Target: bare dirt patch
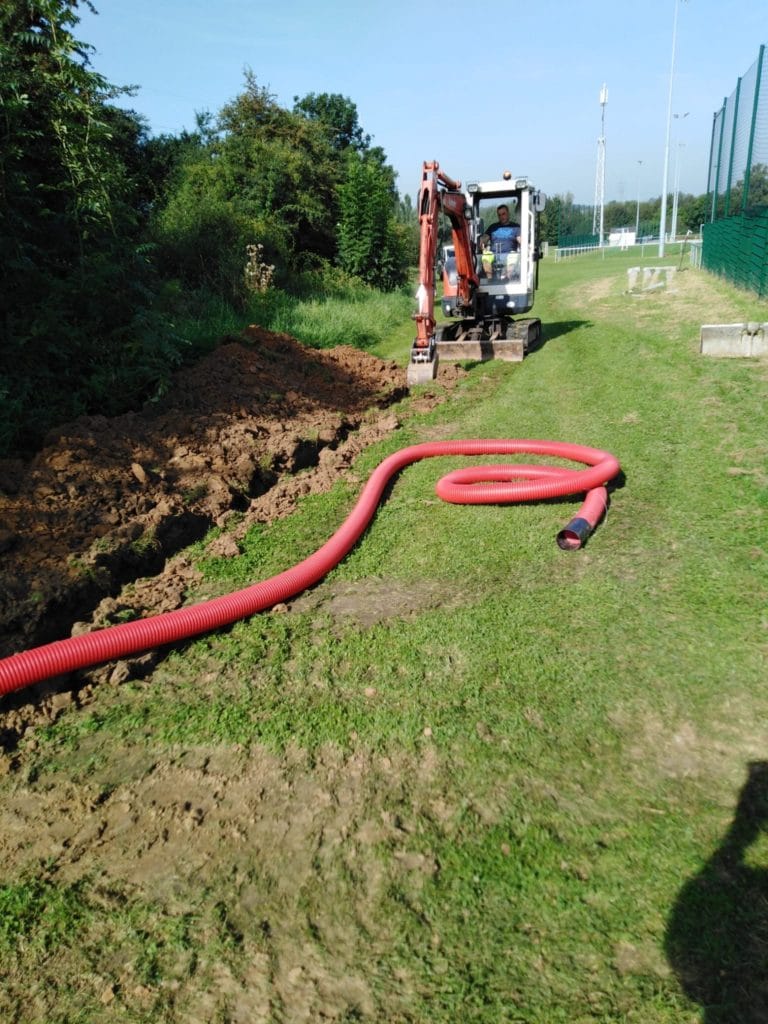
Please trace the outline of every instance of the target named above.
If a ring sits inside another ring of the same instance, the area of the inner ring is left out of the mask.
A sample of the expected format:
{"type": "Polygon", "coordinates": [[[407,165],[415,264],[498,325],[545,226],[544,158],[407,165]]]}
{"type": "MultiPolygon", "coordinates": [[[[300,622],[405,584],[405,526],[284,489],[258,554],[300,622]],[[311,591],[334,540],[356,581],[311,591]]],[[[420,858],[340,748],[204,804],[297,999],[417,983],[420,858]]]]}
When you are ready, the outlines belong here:
{"type": "MultiPolygon", "coordinates": [[[[225,344],[196,366],[179,373],[169,394],[161,403],[117,418],[85,417],[60,428],[30,464],[6,463],[0,467],[0,519],[3,525],[3,574],[0,586],[0,616],[4,637],[0,654],[8,654],[22,646],[58,638],[123,582],[161,569],[167,557],[201,535],[214,523],[223,524],[233,510],[250,511],[251,501],[269,493],[280,478],[318,463],[322,450],[335,447],[361,425],[366,410],[383,408],[406,394],[403,370],[350,347],[318,352],[305,349],[292,339],[253,327],[239,341],[225,344]]],[[[267,500],[262,514],[272,514],[267,500]]]]}
{"type": "Polygon", "coordinates": [[[732,699],[725,702],[718,710],[718,717],[705,732],[688,719],[669,721],[655,713],[646,711],[638,716],[637,712],[626,707],[617,707],[611,715],[611,722],[625,738],[624,745],[625,757],[640,777],[703,781],[713,793],[720,788],[725,803],[731,800],[733,788],[738,783],[743,764],[759,759],[765,748],[765,730],[754,722],[754,708],[732,699]]]}
{"type": "Polygon", "coordinates": [[[315,591],[306,593],[291,602],[291,611],[327,614],[340,625],[351,624],[364,629],[392,618],[401,618],[422,613],[429,609],[455,607],[466,600],[466,593],[457,594],[454,588],[449,590],[443,581],[427,580],[405,582],[389,579],[368,579],[358,582],[338,583],[325,589],[322,594],[315,591]]]}
{"type": "MultiPolygon", "coordinates": [[[[698,319],[701,324],[740,322],[752,319],[746,312],[754,303],[754,294],[743,292],[743,303],[731,285],[704,271],[683,264],[674,276],[670,287],[657,287],[646,291],[628,292],[628,277],[625,269],[590,282],[577,284],[563,292],[563,298],[577,306],[588,301],[591,316],[599,318],[602,309],[606,316],[614,316],[617,303],[622,303],[632,323],[642,324],[663,323],[666,328],[678,328],[698,319]]],[[[699,346],[699,334],[691,338],[691,345],[699,346]]],[[[669,264],[678,267],[678,256],[669,264]]]]}
{"type": "MultiPolygon", "coordinates": [[[[151,653],[4,697],[0,709],[0,845],[9,886],[31,885],[41,901],[40,943],[50,942],[47,900],[65,898],[73,910],[77,941],[65,941],[42,969],[34,936],[8,956],[0,989],[0,1018],[33,1021],[86,1012],[90,1021],[161,1020],[184,1023],[369,1019],[380,999],[369,966],[391,941],[390,922],[379,919],[382,896],[390,887],[415,895],[436,870],[434,858],[412,850],[409,817],[435,802],[434,815],[449,829],[455,812],[429,746],[420,757],[344,753],[330,747],[311,756],[296,747],[277,754],[259,746],[156,748],[147,728],[118,746],[83,717],[84,731],[67,750],[39,762],[38,731],[69,709],[95,707],[94,722],[128,691],[114,687],[152,671],[158,655],[151,653]],[[399,812],[406,776],[414,792],[399,812]]],[[[199,573],[183,549],[215,524],[226,528],[207,548],[211,554],[234,557],[249,526],[291,513],[302,496],[330,489],[365,447],[399,428],[399,416],[426,410],[443,400],[464,371],[442,367],[439,381],[396,412],[392,408],[406,393],[404,369],[354,349],[310,351],[290,338],[253,328],[178,377],[163,403],[114,419],[87,417],[59,429],[32,461],[0,464],[2,655],[99,625],[180,607],[201,589],[199,573]]],[[[308,602],[307,608],[362,625],[360,604],[372,602],[365,623],[390,614],[409,614],[414,598],[375,581],[364,593],[333,593],[328,608],[308,602]]],[[[407,1001],[408,980],[403,972],[385,998],[394,1013],[407,1001]]],[[[447,600],[439,585],[427,586],[419,601],[437,605],[447,600]]]]}
{"type": "MultiPolygon", "coordinates": [[[[180,607],[199,579],[196,569],[180,552],[214,525],[225,526],[236,513],[240,522],[212,545],[212,554],[237,555],[237,541],[254,522],[269,522],[292,511],[301,496],[329,489],[364,448],[398,427],[398,418],[388,409],[407,394],[404,368],[347,345],[324,351],[306,348],[290,337],[252,326],[196,365],[179,373],[164,400],[120,417],[85,416],[52,432],[43,448],[30,462],[0,461],[0,657],[66,636],[70,633],[180,607]]],[[[50,697],[51,686],[44,684],[34,693],[6,699],[0,722],[0,744],[13,747],[30,713],[18,709],[48,693],[39,712],[51,719],[69,702],[65,693],[50,697]]],[[[439,383],[419,396],[419,410],[438,403],[464,372],[455,367],[441,368],[439,383]]],[[[96,675],[119,683],[129,672],[124,663],[96,675]]],[[[134,659],[129,669],[140,676],[142,659],[134,659]]]]}
{"type": "MultiPolygon", "coordinates": [[[[111,911],[106,938],[112,954],[99,953],[99,974],[90,969],[92,932],[60,957],[57,969],[81,979],[78,994],[68,993],[68,1005],[89,1006],[89,1020],[161,1020],[179,1022],[339,1021],[375,1018],[375,959],[391,942],[389,922],[380,918],[382,894],[393,885],[413,898],[438,868],[434,856],[411,850],[415,814],[432,811],[448,830],[457,811],[430,747],[418,756],[373,756],[322,748],[310,761],[305,751],[290,747],[281,758],[260,748],[191,748],[154,758],[151,747],[130,747],[78,783],[48,773],[29,784],[20,783],[0,807],[0,842],[9,875],[25,877],[34,869],[61,888],[84,887],[90,901],[111,911]],[[141,922],[139,939],[163,959],[164,982],[140,974],[144,960],[137,950],[136,921],[141,922]],[[170,943],[155,916],[178,934],[184,931],[186,942],[170,943]],[[128,918],[116,912],[116,893],[132,905],[128,918]],[[404,777],[411,790],[407,807],[400,804],[404,777]]],[[[28,979],[7,963],[0,1005],[13,1019],[44,1020],[59,1006],[49,970],[37,1013],[16,1017],[20,1005],[30,1010],[28,979]]],[[[395,1011],[407,991],[402,977],[387,998],[395,1011]]],[[[75,755],[78,765],[86,763],[90,749],[85,742],[75,755]]]]}

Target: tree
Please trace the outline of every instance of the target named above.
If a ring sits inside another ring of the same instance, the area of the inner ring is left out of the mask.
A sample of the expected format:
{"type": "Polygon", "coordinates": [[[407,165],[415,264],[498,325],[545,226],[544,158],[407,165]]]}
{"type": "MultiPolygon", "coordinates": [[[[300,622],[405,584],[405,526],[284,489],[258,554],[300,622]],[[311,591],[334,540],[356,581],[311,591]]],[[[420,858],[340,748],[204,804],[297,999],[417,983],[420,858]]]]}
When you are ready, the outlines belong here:
{"type": "Polygon", "coordinates": [[[350,99],[339,94],[311,93],[302,98],[294,96],[293,112],[321,123],[327,131],[329,140],[334,149],[341,152],[348,148],[362,153],[370,147],[370,136],[364,133],[359,123],[357,107],[350,99]]]}
{"type": "MultiPolygon", "coordinates": [[[[104,116],[106,102],[119,92],[88,66],[89,47],[73,37],[78,0],[9,0],[0,11],[0,91],[4,115],[0,127],[0,202],[11,253],[16,261],[33,250],[39,257],[50,249],[50,236],[82,253],[86,236],[114,228],[110,186],[120,185],[123,168],[109,157],[110,127],[104,116]]],[[[6,259],[10,249],[3,247],[6,259]]]]}
{"type": "Polygon", "coordinates": [[[167,198],[174,186],[178,184],[183,166],[194,162],[210,152],[217,137],[212,113],[205,111],[195,113],[196,129],[191,132],[184,130],[178,135],[165,134],[149,137],[143,135],[139,141],[139,149],[136,155],[142,184],[142,196],[150,213],[167,198]]]}
{"type": "Polygon", "coordinates": [[[751,168],[749,180],[748,209],[763,209],[768,207],[768,165],[764,163],[756,163],[751,168]]]}
{"type": "MultiPolygon", "coordinates": [[[[768,207],[768,165],[761,163],[756,163],[751,168],[749,173],[746,212],[756,212],[768,207]]],[[[728,207],[728,216],[736,216],[741,214],[744,196],[745,177],[738,180],[731,188],[728,207]]]]}
{"type": "Polygon", "coordinates": [[[174,268],[188,285],[223,291],[230,300],[244,301],[241,269],[247,244],[262,244],[266,262],[276,265],[275,283],[289,284],[291,271],[338,260],[344,269],[382,287],[392,287],[402,279],[409,231],[395,222],[397,195],[394,172],[380,147],[373,147],[359,125],[354,102],[338,94],[311,94],[294,102],[294,110],[285,110],[248,69],[243,91],[222,109],[216,122],[217,135],[182,167],[167,200],[154,219],[162,268],[174,268]]]}
{"type": "Polygon", "coordinates": [[[259,86],[252,72],[246,71],[246,90],[220,112],[218,123],[223,135],[217,156],[222,175],[226,176],[229,195],[236,209],[248,216],[270,222],[273,234],[283,240],[283,255],[293,263],[307,255],[329,259],[335,257],[337,209],[336,191],[342,172],[342,160],[332,146],[324,122],[283,109],[267,90],[259,86]]]}
{"type": "Polygon", "coordinates": [[[699,233],[701,225],[709,219],[711,205],[706,194],[698,196],[688,194],[680,194],[678,200],[678,232],[684,232],[699,233]]]}
{"type": "MultiPolygon", "coordinates": [[[[89,66],[90,47],[75,38],[78,0],[6,0],[0,9],[0,270],[3,286],[0,302],[0,390],[7,397],[0,414],[0,446],[37,434],[59,416],[89,407],[89,402],[105,397],[92,382],[124,363],[131,345],[125,345],[125,332],[146,301],[142,264],[136,249],[140,220],[135,192],[136,182],[126,156],[138,146],[143,128],[133,116],[115,111],[108,102],[121,92],[89,66]]],[[[112,386],[110,398],[122,392],[112,386]]]]}
{"type": "Polygon", "coordinates": [[[391,289],[404,283],[408,261],[408,245],[409,231],[406,225],[397,224],[395,217],[394,173],[379,157],[349,152],[347,158],[347,171],[345,180],[339,189],[340,212],[339,235],[339,258],[342,269],[379,288],[391,289]]]}
{"type": "MultiPolygon", "coordinates": [[[[331,150],[322,127],[281,108],[272,94],[259,85],[253,72],[246,71],[245,89],[222,109],[214,123],[199,133],[198,145],[182,155],[168,175],[168,191],[152,217],[153,234],[158,247],[158,264],[161,272],[179,279],[185,287],[211,291],[238,305],[247,299],[243,276],[247,245],[262,244],[266,260],[278,266],[278,279],[286,277],[288,267],[296,265],[306,252],[335,253],[333,187],[327,176],[331,150]],[[313,178],[324,182],[323,190],[312,187],[313,178]]],[[[175,159],[174,153],[163,150],[159,155],[175,159]]]]}
{"type": "Polygon", "coordinates": [[[397,196],[395,207],[395,219],[404,238],[406,247],[407,260],[409,264],[417,265],[419,257],[420,236],[419,217],[414,203],[410,195],[406,193],[402,197],[397,196]]]}

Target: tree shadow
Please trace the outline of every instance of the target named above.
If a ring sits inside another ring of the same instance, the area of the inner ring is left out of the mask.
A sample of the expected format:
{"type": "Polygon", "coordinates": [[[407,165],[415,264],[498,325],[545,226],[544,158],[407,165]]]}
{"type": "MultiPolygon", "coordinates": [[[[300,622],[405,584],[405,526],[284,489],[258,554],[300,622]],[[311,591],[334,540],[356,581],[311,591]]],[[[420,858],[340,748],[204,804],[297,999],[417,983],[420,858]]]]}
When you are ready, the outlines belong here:
{"type": "Polygon", "coordinates": [[[741,791],[733,821],[719,846],[698,874],[682,887],[670,917],[665,940],[667,956],[686,994],[703,1008],[703,1024],[766,1024],[768,1020],[768,868],[751,865],[748,859],[749,849],[768,826],[768,761],[749,763],[747,779],[741,791]]]}

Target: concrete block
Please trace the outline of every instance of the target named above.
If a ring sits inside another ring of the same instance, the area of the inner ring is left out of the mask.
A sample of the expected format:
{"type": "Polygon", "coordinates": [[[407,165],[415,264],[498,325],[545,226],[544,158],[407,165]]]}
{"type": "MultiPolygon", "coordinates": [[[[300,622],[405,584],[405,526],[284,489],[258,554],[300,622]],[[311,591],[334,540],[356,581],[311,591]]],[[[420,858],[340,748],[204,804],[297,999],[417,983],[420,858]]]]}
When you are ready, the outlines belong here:
{"type": "Polygon", "coordinates": [[[717,357],[768,357],[768,322],[751,322],[734,324],[702,325],[700,348],[701,354],[717,357]]]}

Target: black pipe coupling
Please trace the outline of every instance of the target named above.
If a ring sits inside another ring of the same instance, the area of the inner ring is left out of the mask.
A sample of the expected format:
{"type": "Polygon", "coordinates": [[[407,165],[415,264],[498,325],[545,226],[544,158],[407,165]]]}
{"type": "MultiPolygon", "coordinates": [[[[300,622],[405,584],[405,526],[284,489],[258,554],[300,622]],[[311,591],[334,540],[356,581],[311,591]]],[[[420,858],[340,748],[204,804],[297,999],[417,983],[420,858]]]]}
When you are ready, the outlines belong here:
{"type": "Polygon", "coordinates": [[[575,517],[568,524],[565,528],[558,533],[557,538],[557,543],[560,548],[564,550],[576,550],[582,547],[593,531],[593,525],[583,518],[575,517]]]}

